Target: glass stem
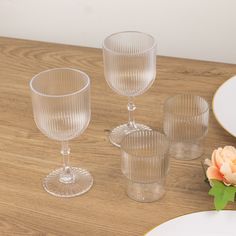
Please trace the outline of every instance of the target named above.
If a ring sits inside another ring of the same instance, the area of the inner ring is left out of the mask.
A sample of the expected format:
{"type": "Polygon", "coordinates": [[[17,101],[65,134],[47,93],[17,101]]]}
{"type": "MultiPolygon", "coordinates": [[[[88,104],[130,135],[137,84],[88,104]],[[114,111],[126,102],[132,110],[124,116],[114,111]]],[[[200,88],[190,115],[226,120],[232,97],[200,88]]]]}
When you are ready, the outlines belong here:
{"type": "Polygon", "coordinates": [[[63,172],[60,177],[60,182],[65,183],[70,183],[74,182],[74,176],[71,168],[69,164],[70,149],[68,143],[68,141],[62,141],[61,144],[61,152],[63,159],[63,172]]]}
{"type": "Polygon", "coordinates": [[[129,119],[128,122],[128,126],[135,128],[136,128],[134,117],[134,112],[136,108],[136,107],[133,101],[134,100],[133,97],[129,97],[128,101],[128,105],[127,106],[129,119]]]}

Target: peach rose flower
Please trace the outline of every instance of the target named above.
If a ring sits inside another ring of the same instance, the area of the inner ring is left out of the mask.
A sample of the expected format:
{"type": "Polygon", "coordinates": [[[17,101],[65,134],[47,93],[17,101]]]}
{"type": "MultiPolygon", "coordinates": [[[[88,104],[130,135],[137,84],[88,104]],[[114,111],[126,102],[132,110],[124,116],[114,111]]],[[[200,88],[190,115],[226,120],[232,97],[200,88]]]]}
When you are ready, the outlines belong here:
{"type": "Polygon", "coordinates": [[[226,146],[223,148],[219,148],[213,151],[212,155],[211,160],[207,159],[205,160],[205,164],[209,166],[206,172],[207,177],[209,181],[213,179],[218,180],[224,182],[224,184],[228,186],[231,185],[236,186],[236,149],[232,146],[226,146]]]}

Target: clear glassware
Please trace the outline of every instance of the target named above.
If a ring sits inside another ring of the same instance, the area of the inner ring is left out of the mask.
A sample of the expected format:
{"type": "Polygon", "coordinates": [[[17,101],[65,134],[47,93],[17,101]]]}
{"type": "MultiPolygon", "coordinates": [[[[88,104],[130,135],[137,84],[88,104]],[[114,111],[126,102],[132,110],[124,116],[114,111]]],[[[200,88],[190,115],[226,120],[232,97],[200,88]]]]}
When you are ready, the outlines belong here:
{"type": "Polygon", "coordinates": [[[207,101],[204,99],[202,97],[190,94],[181,94],[170,98],[165,102],[164,109],[164,132],[170,141],[171,143],[170,152],[170,156],[171,156],[177,159],[186,160],[191,160],[199,157],[203,154],[204,150],[204,139],[207,134],[208,130],[209,108],[207,101]]]}
{"type": "Polygon", "coordinates": [[[63,159],[63,167],[53,171],[44,179],[43,184],[44,189],[49,193],[55,196],[62,197],[72,197],[80,195],[88,191],[91,187],[93,183],[93,179],[90,173],[84,169],[70,166],[69,163],[70,147],[69,149],[68,141],[81,135],[87,127],[90,121],[91,112],[90,103],[90,78],[83,72],[78,70],[66,68],[55,68],[40,73],[34,76],[30,82],[34,119],[37,126],[41,132],[49,138],[61,142],[61,152],[63,159]]]}
{"type": "Polygon", "coordinates": [[[110,35],[103,41],[103,54],[105,78],[109,86],[117,93],[123,96],[128,96],[128,117],[129,115],[128,123],[118,126],[112,130],[109,136],[111,143],[120,148],[120,143],[125,135],[132,131],[144,129],[151,129],[143,124],[136,123],[133,116],[133,113],[136,108],[133,99],[134,97],[142,94],[150,88],[154,81],[156,76],[156,43],[154,38],[150,35],[141,32],[131,31],[121,32],[110,35]]]}
{"type": "Polygon", "coordinates": [[[159,199],[164,195],[165,191],[165,182],[169,167],[169,159],[168,154],[169,144],[168,140],[165,135],[160,133],[156,131],[148,130],[140,130],[138,131],[134,131],[130,133],[124,137],[121,143],[121,168],[122,172],[127,179],[127,193],[130,198],[137,201],[142,202],[150,202],[155,201],[159,199]]]}

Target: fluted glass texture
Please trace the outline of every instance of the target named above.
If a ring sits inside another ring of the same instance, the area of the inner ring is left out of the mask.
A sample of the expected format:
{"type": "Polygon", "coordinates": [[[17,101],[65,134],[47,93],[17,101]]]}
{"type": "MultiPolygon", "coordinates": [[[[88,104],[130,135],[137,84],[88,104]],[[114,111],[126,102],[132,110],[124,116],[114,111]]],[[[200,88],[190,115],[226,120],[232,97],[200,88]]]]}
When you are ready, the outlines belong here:
{"type": "Polygon", "coordinates": [[[199,96],[188,94],[181,94],[170,98],[165,102],[164,111],[164,131],[167,136],[172,143],[171,153],[179,159],[193,159],[199,156],[203,153],[203,142],[208,130],[209,108],[208,104],[206,100],[199,96]]]}
{"type": "Polygon", "coordinates": [[[122,32],[114,34],[108,37],[104,40],[103,47],[104,69],[105,77],[107,82],[112,89],[117,93],[121,95],[131,97],[139,95],[143,93],[151,86],[155,79],[156,75],[156,45],[155,41],[153,37],[147,34],[139,32],[127,31],[129,32],[122,32]]]}
{"type": "Polygon", "coordinates": [[[122,159],[121,164],[122,173],[129,179],[135,182],[146,183],[151,183],[162,180],[166,176],[168,169],[168,141],[165,135],[155,131],[145,130],[136,131],[129,134],[124,138],[121,144],[122,159]]]}
{"type": "Polygon", "coordinates": [[[84,73],[78,70],[63,68],[55,69],[42,72],[35,76],[31,81],[30,85],[32,97],[33,110],[35,122],[37,126],[43,134],[54,140],[63,141],[72,139],[80,135],[87,127],[89,123],[91,111],[90,110],[90,81],[88,76],[84,73]]]}
{"type": "Polygon", "coordinates": [[[165,180],[168,172],[169,164],[168,155],[169,143],[165,135],[155,131],[147,130],[142,130],[138,131],[135,131],[125,136],[121,143],[121,168],[122,172],[127,179],[127,193],[130,198],[140,202],[151,202],[157,200],[163,196],[165,192],[165,180]]]}

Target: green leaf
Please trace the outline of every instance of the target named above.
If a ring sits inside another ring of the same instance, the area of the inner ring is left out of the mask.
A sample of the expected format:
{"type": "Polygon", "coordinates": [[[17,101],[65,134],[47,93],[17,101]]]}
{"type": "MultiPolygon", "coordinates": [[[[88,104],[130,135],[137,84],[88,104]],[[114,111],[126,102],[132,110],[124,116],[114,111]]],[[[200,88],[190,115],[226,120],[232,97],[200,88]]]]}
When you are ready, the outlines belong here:
{"type": "Polygon", "coordinates": [[[209,192],[209,195],[218,197],[222,197],[226,186],[221,182],[216,180],[211,180],[211,183],[212,187],[209,192]]]}
{"type": "Polygon", "coordinates": [[[223,189],[227,186],[225,185],[224,184],[224,183],[218,180],[216,180],[212,179],[211,182],[214,187],[221,188],[223,189]]]}
{"type": "Polygon", "coordinates": [[[227,186],[225,189],[224,195],[226,196],[224,196],[227,200],[228,198],[228,201],[234,202],[235,198],[236,188],[231,186],[227,186]]]}
{"type": "Polygon", "coordinates": [[[236,187],[228,186],[225,185],[221,182],[217,180],[211,180],[211,183],[212,187],[209,192],[209,195],[214,196],[214,205],[216,210],[221,210],[225,208],[229,201],[234,202],[235,199],[236,187]]]}
{"type": "Polygon", "coordinates": [[[227,200],[215,197],[214,200],[214,205],[216,210],[223,210],[226,206],[228,202],[227,200]]]}

